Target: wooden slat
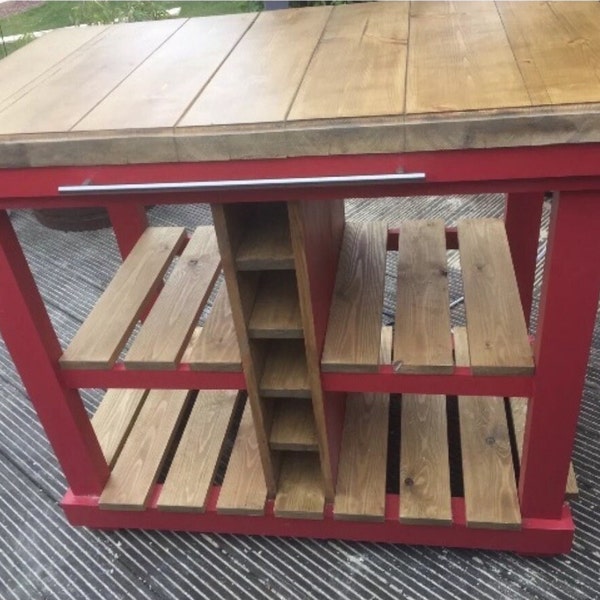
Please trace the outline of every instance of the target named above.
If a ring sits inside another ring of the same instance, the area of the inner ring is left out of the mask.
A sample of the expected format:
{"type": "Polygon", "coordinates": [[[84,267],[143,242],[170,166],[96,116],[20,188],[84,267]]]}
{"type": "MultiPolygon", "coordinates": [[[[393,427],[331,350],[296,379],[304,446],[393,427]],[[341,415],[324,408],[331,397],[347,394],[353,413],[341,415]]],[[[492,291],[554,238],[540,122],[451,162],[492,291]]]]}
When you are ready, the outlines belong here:
{"type": "Polygon", "coordinates": [[[255,14],[244,13],[233,15],[222,15],[189,20],[179,29],[80,122],[76,125],[75,130],[105,130],[172,127],[217,69],[256,17],[255,14]]]}
{"type": "Polygon", "coordinates": [[[422,113],[460,111],[519,106],[530,106],[530,100],[494,2],[459,2],[451,4],[444,3],[412,2],[411,7],[407,80],[406,89],[406,113],[422,113]]]}
{"type": "Polygon", "coordinates": [[[400,469],[400,505],[399,520],[404,523],[421,524],[450,525],[452,520],[450,478],[446,405],[446,397],[442,395],[428,395],[402,394],[400,469]]]}
{"type": "Polygon", "coordinates": [[[408,27],[408,2],[390,2],[383,5],[369,3],[334,7],[300,88],[289,115],[289,119],[313,119],[402,114],[404,107],[404,92],[408,27]]]}
{"type": "Polygon", "coordinates": [[[103,452],[105,458],[109,467],[113,467],[133,426],[147,394],[148,390],[126,389],[108,389],[91,421],[93,428],[103,452]]]}
{"type": "Polygon", "coordinates": [[[189,393],[187,390],[151,390],[147,397],[122,451],[112,471],[104,490],[99,499],[99,507],[107,509],[140,510],[144,509],[163,463],[171,441],[183,413],[189,393]]]}
{"type": "Polygon", "coordinates": [[[291,241],[287,209],[285,204],[279,203],[258,207],[256,214],[249,223],[246,223],[245,234],[241,240],[236,253],[236,267],[240,270],[250,270],[293,269],[295,265],[291,241]]]}
{"type": "MultiPolygon", "coordinates": [[[[467,526],[474,527],[509,529],[517,529],[521,527],[521,519],[504,399],[499,397],[467,397],[459,396],[458,400],[463,476],[467,526]]],[[[469,339],[465,328],[456,328],[454,335],[457,366],[469,366],[469,339]]]]}
{"type": "Polygon", "coordinates": [[[269,440],[271,448],[275,450],[308,451],[318,451],[319,449],[312,405],[310,399],[298,398],[285,398],[273,400],[276,404],[273,415],[273,421],[269,440]]]}
{"type": "Polygon", "coordinates": [[[533,104],[537,105],[593,102],[598,100],[598,90],[600,83],[597,67],[597,58],[600,51],[600,5],[595,2],[546,3],[542,2],[502,2],[496,2],[510,43],[533,104]]]}
{"type": "Polygon", "coordinates": [[[300,340],[279,340],[269,342],[268,352],[260,384],[260,393],[267,397],[280,397],[311,398],[311,393],[309,384],[304,343],[300,340]]]}
{"type": "Polygon", "coordinates": [[[226,285],[222,283],[210,313],[203,328],[197,328],[191,338],[187,349],[182,358],[182,362],[189,363],[192,370],[227,371],[239,371],[241,367],[241,359],[226,285]]]}
{"type": "Polygon", "coordinates": [[[249,336],[255,338],[303,338],[303,331],[296,279],[294,271],[265,271],[261,275],[252,314],[248,326],[249,336]]]}
{"type": "Polygon", "coordinates": [[[170,510],[204,512],[208,493],[222,452],[226,434],[230,425],[238,395],[238,391],[214,391],[200,391],[196,399],[163,486],[157,505],[159,509],[170,510]]]}
{"type": "MultiPolygon", "coordinates": [[[[513,397],[509,399],[517,449],[519,461],[523,460],[522,459],[525,427],[527,414],[528,399],[521,397],[513,397]]],[[[565,499],[576,499],[579,495],[579,490],[573,465],[571,461],[569,469],[565,493],[565,499]]]]}
{"type": "Polygon", "coordinates": [[[238,45],[181,121],[181,126],[216,125],[230,123],[255,123],[283,120],[292,102],[331,11],[331,7],[318,7],[286,11],[264,11],[238,45]],[[240,87],[240,80],[245,84],[240,87]]]}
{"type": "Polygon", "coordinates": [[[247,403],[241,420],[217,503],[217,512],[227,514],[263,515],[267,496],[267,490],[262,469],[257,439],[249,403],[247,403]]]}
{"type": "MultiPolygon", "coordinates": [[[[347,396],[345,420],[339,462],[334,512],[335,519],[384,521],[385,513],[385,499],[389,414],[389,394],[361,393],[352,393],[347,396]]],[[[389,363],[391,357],[392,335],[391,327],[384,327],[381,334],[381,361],[389,363]]]]}
{"type": "Polygon", "coordinates": [[[387,230],[385,223],[375,222],[362,223],[347,222],[345,226],[329,320],[321,362],[321,366],[324,371],[377,371],[379,363],[380,343],[386,256],[387,230]]]}
{"type": "Polygon", "coordinates": [[[68,29],[64,28],[54,30],[50,32],[19,50],[18,55],[12,54],[2,59],[0,66],[0,79],[2,86],[0,93],[0,110],[12,103],[49,76],[86,44],[91,43],[101,35],[107,29],[104,25],[68,29]],[[27,64],[28,68],[24,69],[22,64],[27,64]]]}
{"type": "Polygon", "coordinates": [[[182,355],[200,314],[206,303],[219,272],[220,260],[215,233],[213,227],[205,226],[197,228],[175,266],[159,297],[153,306],[124,360],[127,367],[136,368],[174,369],[182,355]]]}
{"type": "Polygon", "coordinates": [[[322,519],[323,515],[325,498],[323,488],[322,474],[318,455],[305,452],[288,452],[283,455],[280,471],[277,494],[275,498],[274,507],[275,516],[280,517],[316,519],[322,519]]]}
{"type": "Polygon", "coordinates": [[[121,349],[160,282],[174,255],[184,242],[185,232],[184,228],[164,227],[147,229],[119,269],[64,353],[60,360],[63,366],[74,368],[106,368],[112,366],[121,349]]]}
{"type": "Polygon", "coordinates": [[[92,44],[87,44],[59,69],[2,112],[0,122],[0,134],[55,132],[67,132],[114,88],[149,56],[183,24],[184,20],[164,20],[112,26],[92,44]]]}
{"type": "Polygon", "coordinates": [[[452,373],[453,367],[448,286],[448,273],[444,222],[440,220],[422,221],[402,222],[399,237],[397,291],[393,364],[396,372],[421,373],[452,373]]]}
{"type": "Polygon", "coordinates": [[[464,290],[471,365],[474,374],[531,374],[534,369],[532,354],[506,233],[503,222],[495,219],[462,220],[458,224],[458,235],[464,290]]]}

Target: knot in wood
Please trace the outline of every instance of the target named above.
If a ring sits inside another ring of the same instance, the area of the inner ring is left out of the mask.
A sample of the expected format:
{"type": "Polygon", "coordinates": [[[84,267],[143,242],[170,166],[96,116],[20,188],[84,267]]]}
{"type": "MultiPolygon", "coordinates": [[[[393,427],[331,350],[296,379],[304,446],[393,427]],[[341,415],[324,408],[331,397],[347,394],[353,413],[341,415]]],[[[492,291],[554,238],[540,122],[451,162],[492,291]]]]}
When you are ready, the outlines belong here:
{"type": "Polygon", "coordinates": [[[410,487],[414,485],[414,481],[412,478],[408,477],[404,480],[404,482],[405,486],[410,487]]]}
{"type": "Polygon", "coordinates": [[[492,436],[488,436],[485,441],[487,445],[491,446],[495,444],[496,441],[494,437],[492,436]]]}

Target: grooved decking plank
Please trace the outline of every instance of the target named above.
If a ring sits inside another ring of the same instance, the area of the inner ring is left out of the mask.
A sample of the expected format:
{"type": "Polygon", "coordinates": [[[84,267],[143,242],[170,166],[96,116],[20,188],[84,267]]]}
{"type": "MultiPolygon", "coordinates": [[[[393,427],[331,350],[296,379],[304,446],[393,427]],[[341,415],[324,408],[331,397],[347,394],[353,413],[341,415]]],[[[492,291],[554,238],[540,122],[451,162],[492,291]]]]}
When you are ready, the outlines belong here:
{"type": "Polygon", "coordinates": [[[193,334],[187,349],[183,356],[182,361],[190,364],[191,370],[232,371],[241,371],[241,360],[239,346],[232,316],[232,312],[226,285],[222,283],[210,313],[207,318],[203,328],[197,328],[193,334]]]}
{"type": "Polygon", "coordinates": [[[109,467],[113,467],[132,428],[148,392],[147,390],[129,389],[108,389],[91,421],[105,458],[109,467]]]}
{"type": "Polygon", "coordinates": [[[312,404],[310,399],[298,398],[285,398],[274,400],[275,404],[273,419],[269,440],[271,448],[275,450],[315,451],[319,450],[312,404]]]}
{"type": "Polygon", "coordinates": [[[214,228],[210,226],[203,226],[197,228],[175,266],[164,287],[141,328],[124,360],[127,367],[134,368],[175,369],[185,349],[199,316],[209,296],[220,269],[220,258],[214,228]]]}
{"type": "Polygon", "coordinates": [[[534,370],[533,358],[504,224],[500,219],[468,219],[458,222],[458,236],[463,280],[471,365],[473,372],[480,375],[531,374],[534,370]]]}
{"type": "Polygon", "coordinates": [[[381,317],[383,302],[387,237],[387,224],[378,222],[361,223],[347,222],[345,226],[324,348],[321,361],[322,371],[377,371],[379,364],[381,337],[381,317]]]}
{"type": "Polygon", "coordinates": [[[233,447],[217,503],[217,512],[225,514],[260,515],[264,514],[265,505],[267,497],[267,491],[260,458],[257,439],[252,417],[250,403],[247,401],[233,447]]]}
{"type": "Polygon", "coordinates": [[[151,390],[148,395],[102,493],[99,500],[99,507],[104,509],[143,510],[149,498],[151,491],[167,453],[169,446],[183,413],[189,393],[187,390],[151,390]]]}
{"type": "Polygon", "coordinates": [[[450,477],[447,426],[446,397],[442,395],[429,395],[403,394],[401,408],[400,495],[400,505],[399,520],[404,523],[446,525],[450,525],[452,520],[450,477]]]}
{"type": "Polygon", "coordinates": [[[208,493],[222,452],[226,434],[230,425],[239,391],[214,391],[199,391],[174,457],[157,503],[158,508],[166,510],[191,511],[204,512],[208,493]]]}
{"type": "MultiPolygon", "coordinates": [[[[385,512],[385,495],[389,414],[389,394],[361,393],[354,393],[347,396],[345,419],[339,463],[334,512],[335,519],[383,521],[385,512]]],[[[381,336],[381,361],[389,363],[391,356],[392,334],[391,327],[384,327],[381,336]]]]}
{"type": "MultiPolygon", "coordinates": [[[[522,459],[525,427],[527,414],[528,399],[521,397],[513,397],[509,399],[517,448],[519,461],[523,460],[522,459]]],[[[570,499],[576,499],[579,495],[579,490],[573,465],[571,461],[569,468],[568,476],[566,485],[565,498],[570,499]]]]}
{"type": "Polygon", "coordinates": [[[77,368],[108,368],[114,363],[121,349],[160,282],[174,255],[185,241],[185,229],[172,227],[148,228],[125,260],[60,359],[61,364],[66,367],[77,368]]]}
{"type": "Polygon", "coordinates": [[[260,393],[267,397],[278,397],[311,398],[311,391],[309,383],[305,350],[302,340],[270,341],[260,383],[260,393]]]}
{"type": "Polygon", "coordinates": [[[398,255],[397,300],[396,305],[393,361],[396,372],[417,373],[449,373],[453,371],[452,346],[448,286],[448,273],[444,222],[440,220],[417,220],[402,223],[400,227],[398,255]]]}
{"type": "Polygon", "coordinates": [[[303,338],[303,332],[302,323],[295,272],[291,271],[265,271],[261,275],[252,313],[248,325],[249,336],[255,338],[303,338]]]}
{"type": "Polygon", "coordinates": [[[274,504],[274,512],[276,517],[281,517],[315,519],[322,519],[325,501],[323,480],[319,458],[318,454],[303,452],[286,452],[282,458],[278,483],[278,489],[274,504]]]}
{"type": "MultiPolygon", "coordinates": [[[[465,501],[467,526],[472,527],[507,529],[520,529],[521,519],[504,399],[499,397],[467,397],[459,396],[458,401],[465,501]]],[[[466,328],[456,328],[455,335],[456,366],[468,366],[469,344],[466,328]]]]}

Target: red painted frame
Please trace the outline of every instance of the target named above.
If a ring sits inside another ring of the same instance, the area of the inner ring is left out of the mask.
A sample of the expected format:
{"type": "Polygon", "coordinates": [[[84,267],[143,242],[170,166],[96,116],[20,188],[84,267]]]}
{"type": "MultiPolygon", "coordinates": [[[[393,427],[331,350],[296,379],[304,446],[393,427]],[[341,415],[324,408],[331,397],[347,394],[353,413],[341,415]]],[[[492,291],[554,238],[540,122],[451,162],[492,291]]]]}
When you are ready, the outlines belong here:
{"type": "Polygon", "coordinates": [[[175,164],[9,169],[0,171],[0,329],[70,485],[62,506],[72,524],[102,527],[136,527],[323,537],[516,550],[525,553],[557,553],[569,551],[574,527],[563,498],[600,288],[600,143],[541,147],[429,152],[400,155],[367,155],[175,164]],[[527,317],[529,313],[543,193],[549,190],[560,192],[553,201],[535,349],[536,371],[533,376],[490,377],[474,376],[469,369],[457,369],[450,375],[397,375],[387,366],[372,374],[323,373],[324,390],[376,390],[493,395],[521,395],[531,397],[519,486],[523,525],[520,531],[477,530],[465,527],[463,502],[458,498],[453,501],[455,524],[447,528],[398,524],[398,497],[388,496],[385,523],[354,523],[333,520],[330,507],[320,522],[274,518],[270,509],[264,517],[222,516],[214,511],[218,489],[213,490],[211,507],[204,515],[162,513],[153,506],[141,513],[101,511],[96,500],[109,473],[75,387],[131,386],[244,388],[242,373],[204,373],[191,371],[186,364],[173,371],[130,371],[119,365],[109,370],[60,370],[60,347],[8,217],[2,208],[19,208],[100,205],[108,207],[122,256],[126,256],[146,225],[143,204],[198,202],[265,201],[301,199],[309,193],[311,199],[481,192],[508,192],[505,218],[519,289],[527,317]],[[81,197],[62,197],[57,194],[58,184],[151,182],[248,178],[388,173],[400,170],[426,172],[427,181],[416,184],[265,191],[81,197]]]}

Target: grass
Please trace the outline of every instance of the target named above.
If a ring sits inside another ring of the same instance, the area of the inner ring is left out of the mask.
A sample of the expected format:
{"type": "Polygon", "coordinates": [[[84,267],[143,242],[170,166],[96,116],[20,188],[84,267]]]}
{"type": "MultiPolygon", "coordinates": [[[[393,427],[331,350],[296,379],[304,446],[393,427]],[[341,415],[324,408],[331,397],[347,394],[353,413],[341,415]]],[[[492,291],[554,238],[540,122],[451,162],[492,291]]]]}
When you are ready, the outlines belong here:
{"type": "MultiPolygon", "coordinates": [[[[0,20],[0,28],[3,36],[32,33],[32,32],[69,26],[77,23],[110,22],[127,14],[134,20],[151,20],[155,18],[164,18],[166,9],[181,7],[180,17],[187,18],[192,17],[257,11],[262,9],[262,2],[238,0],[240,1],[185,1],[134,2],[112,1],[108,2],[72,1],[50,1],[24,12],[0,20]]],[[[15,50],[33,39],[29,37],[22,41],[2,44],[0,39],[0,57],[15,50]]]]}

